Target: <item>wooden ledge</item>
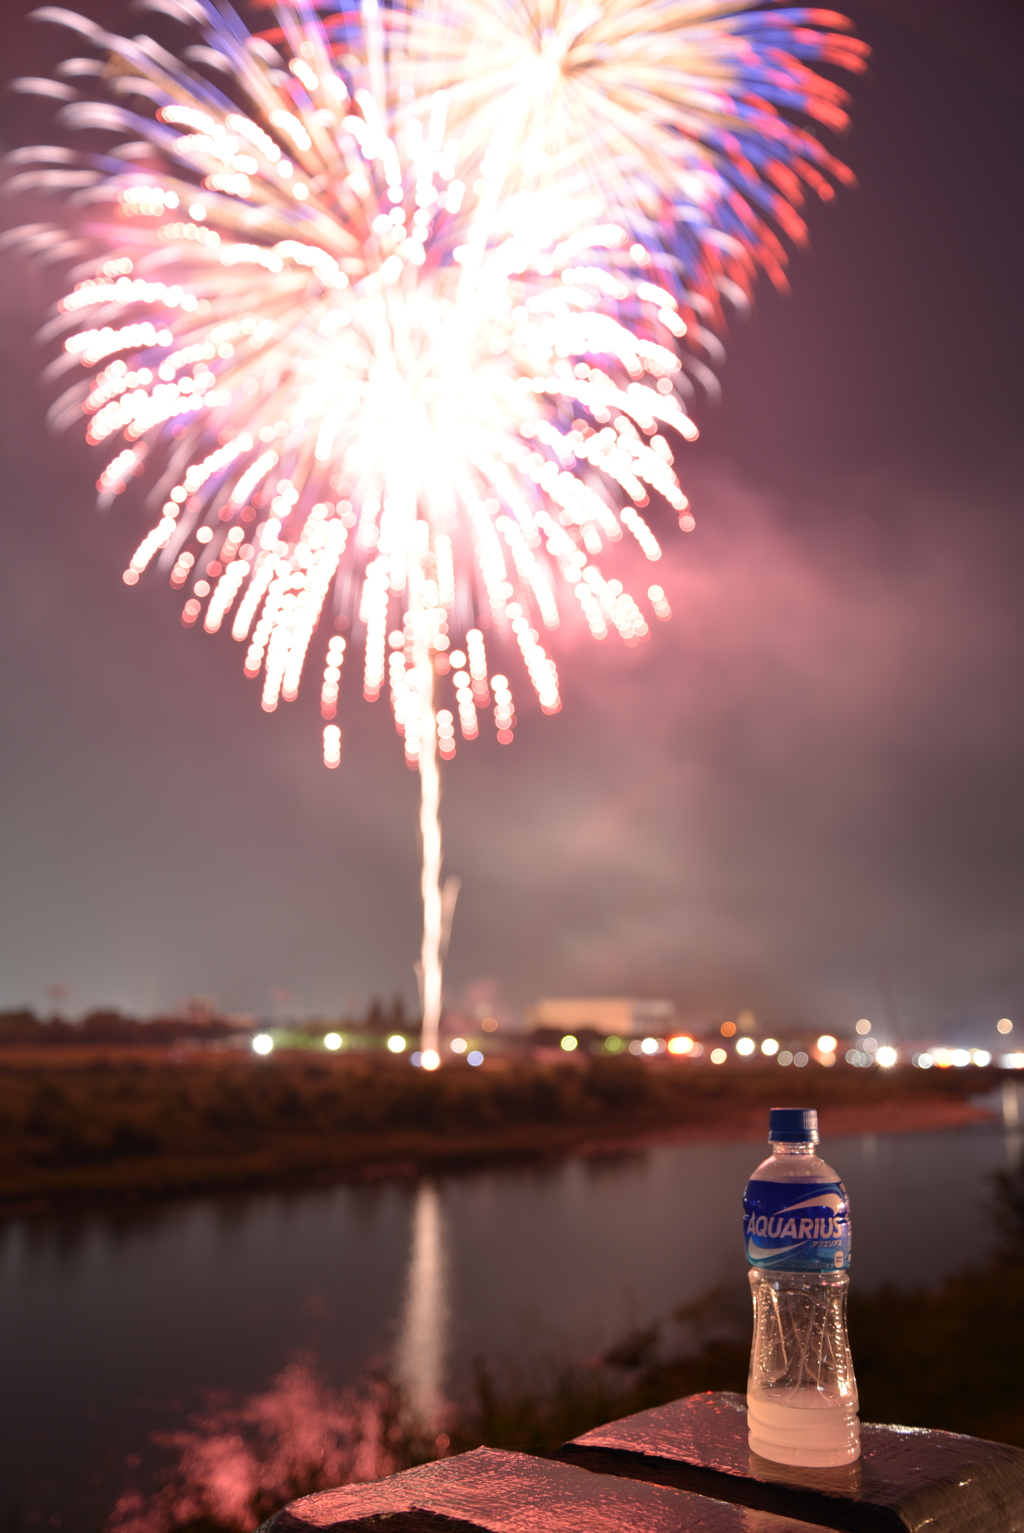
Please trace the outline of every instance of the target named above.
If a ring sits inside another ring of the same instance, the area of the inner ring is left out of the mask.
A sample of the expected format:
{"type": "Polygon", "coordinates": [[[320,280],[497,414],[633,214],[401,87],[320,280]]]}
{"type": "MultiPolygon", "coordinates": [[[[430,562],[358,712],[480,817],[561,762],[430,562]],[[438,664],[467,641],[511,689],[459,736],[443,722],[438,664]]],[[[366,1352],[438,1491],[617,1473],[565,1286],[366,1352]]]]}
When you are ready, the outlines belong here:
{"type": "Polygon", "coordinates": [[[1024,1452],[1015,1448],[953,1433],[882,1425],[862,1425],[862,1459],[841,1469],[799,1469],[773,1464],[749,1452],[745,1403],[741,1395],[719,1392],[692,1396],[597,1428],[564,1445],[556,1458],[589,1470],[682,1489],[847,1533],[1024,1533],[1024,1452]]]}
{"type": "Polygon", "coordinates": [[[411,1469],[376,1482],[346,1486],[295,1500],[263,1525],[260,1533],[424,1533],[814,1533],[807,1523],[713,1500],[686,1490],[590,1473],[577,1467],[525,1455],[484,1448],[411,1469]]]}

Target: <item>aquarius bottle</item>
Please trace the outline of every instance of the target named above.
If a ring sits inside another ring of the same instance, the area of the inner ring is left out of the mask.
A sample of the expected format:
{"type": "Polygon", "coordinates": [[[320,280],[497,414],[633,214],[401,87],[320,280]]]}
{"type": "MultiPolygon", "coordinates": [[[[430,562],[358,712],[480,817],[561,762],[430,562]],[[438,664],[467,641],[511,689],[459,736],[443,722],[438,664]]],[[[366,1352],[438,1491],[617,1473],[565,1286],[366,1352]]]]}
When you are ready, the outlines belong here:
{"type": "Polygon", "coordinates": [[[782,1108],[770,1111],[769,1137],[772,1153],[753,1173],[744,1195],[746,1249],[755,1315],[747,1397],[750,1450],[771,1461],[796,1466],[835,1466],[853,1462],[860,1456],[858,1397],[846,1329],[850,1226],[848,1196],[836,1172],[817,1155],[817,1114],[815,1110],[782,1108]]]}

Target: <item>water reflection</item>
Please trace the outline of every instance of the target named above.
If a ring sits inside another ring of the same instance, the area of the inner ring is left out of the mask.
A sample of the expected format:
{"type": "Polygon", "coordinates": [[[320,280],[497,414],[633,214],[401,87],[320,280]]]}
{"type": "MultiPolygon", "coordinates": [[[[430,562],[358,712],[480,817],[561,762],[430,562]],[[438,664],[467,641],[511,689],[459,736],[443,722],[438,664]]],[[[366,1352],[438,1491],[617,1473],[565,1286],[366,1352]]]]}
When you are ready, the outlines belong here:
{"type": "MultiPolygon", "coordinates": [[[[0,1398],[0,1530],[24,1525],[23,1509],[63,1517],[61,1533],[101,1524],[70,1521],[73,1496],[109,1471],[115,1494],[124,1486],[124,1459],[139,1452],[150,1430],[178,1431],[210,1387],[235,1400],[257,1399],[298,1358],[316,1356],[321,1377],[339,1391],[390,1352],[417,1421],[434,1425],[447,1397],[468,1394],[473,1359],[483,1359],[499,1381],[520,1378],[552,1357],[567,1361],[591,1356],[744,1270],[738,1204],[747,1176],[765,1152],[758,1141],[657,1146],[639,1153],[447,1177],[417,1186],[395,1182],[148,1205],[115,1214],[57,1214],[0,1223],[0,1342],[5,1388],[0,1398]]],[[[856,1213],[855,1282],[864,1293],[884,1283],[927,1286],[986,1254],[995,1240],[988,1216],[989,1176],[1021,1152],[1024,1124],[1024,1080],[1014,1129],[993,1099],[999,1121],[950,1131],[828,1140],[824,1152],[848,1185],[856,1213]]]]}
{"type": "Polygon", "coordinates": [[[438,1186],[432,1181],[422,1181],[417,1188],[413,1210],[409,1262],[395,1351],[395,1374],[406,1400],[410,1419],[420,1430],[433,1431],[441,1424],[445,1411],[445,1383],[449,1321],[448,1288],[448,1255],[445,1223],[438,1186]]]}
{"type": "Polygon", "coordinates": [[[1001,1088],[1001,1103],[1003,1123],[1006,1130],[1005,1141],[1008,1166],[1013,1169],[1021,1162],[1024,1149],[1024,1137],[1019,1083],[1014,1079],[1004,1079],[1001,1088]]]}

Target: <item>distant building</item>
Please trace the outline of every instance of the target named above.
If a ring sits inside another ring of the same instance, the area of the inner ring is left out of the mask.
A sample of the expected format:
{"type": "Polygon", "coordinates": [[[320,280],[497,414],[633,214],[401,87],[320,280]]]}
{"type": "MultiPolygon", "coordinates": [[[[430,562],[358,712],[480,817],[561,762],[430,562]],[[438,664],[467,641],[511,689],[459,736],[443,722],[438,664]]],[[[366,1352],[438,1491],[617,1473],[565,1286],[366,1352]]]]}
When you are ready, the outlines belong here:
{"type": "Polygon", "coordinates": [[[549,998],[538,1001],[526,1012],[527,1029],[554,1029],[568,1033],[589,1030],[605,1035],[636,1036],[664,1036],[674,1028],[676,1020],[675,1006],[671,1001],[613,997],[594,998],[549,998]]]}

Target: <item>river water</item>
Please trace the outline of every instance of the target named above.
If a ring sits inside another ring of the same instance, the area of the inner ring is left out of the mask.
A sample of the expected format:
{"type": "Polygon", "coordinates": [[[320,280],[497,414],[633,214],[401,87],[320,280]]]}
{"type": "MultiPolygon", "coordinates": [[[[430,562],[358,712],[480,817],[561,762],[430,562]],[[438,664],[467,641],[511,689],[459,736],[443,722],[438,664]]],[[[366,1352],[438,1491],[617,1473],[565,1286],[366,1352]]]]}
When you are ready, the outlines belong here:
{"type": "MultiPolygon", "coordinates": [[[[523,1378],[546,1361],[588,1358],[634,1327],[668,1315],[674,1306],[744,1272],[738,1205],[746,1177],[766,1151],[754,1142],[660,1147],[563,1162],[543,1169],[486,1170],[426,1180],[194,1200],[123,1212],[38,1217],[0,1225],[0,1320],[4,1376],[0,1399],[0,1527],[87,1528],[153,1430],[180,1423],[211,1387],[235,1397],[263,1388],[291,1360],[308,1357],[333,1386],[355,1380],[373,1363],[387,1363],[425,1412],[443,1391],[456,1389],[479,1357],[500,1376],[523,1378]]],[[[985,1255],[993,1240],[984,1212],[988,1174],[1020,1157],[1018,1134],[992,1124],[941,1132],[831,1140],[823,1149],[851,1190],[854,1236],[853,1282],[868,1287],[930,1283],[985,1255]]]]}

